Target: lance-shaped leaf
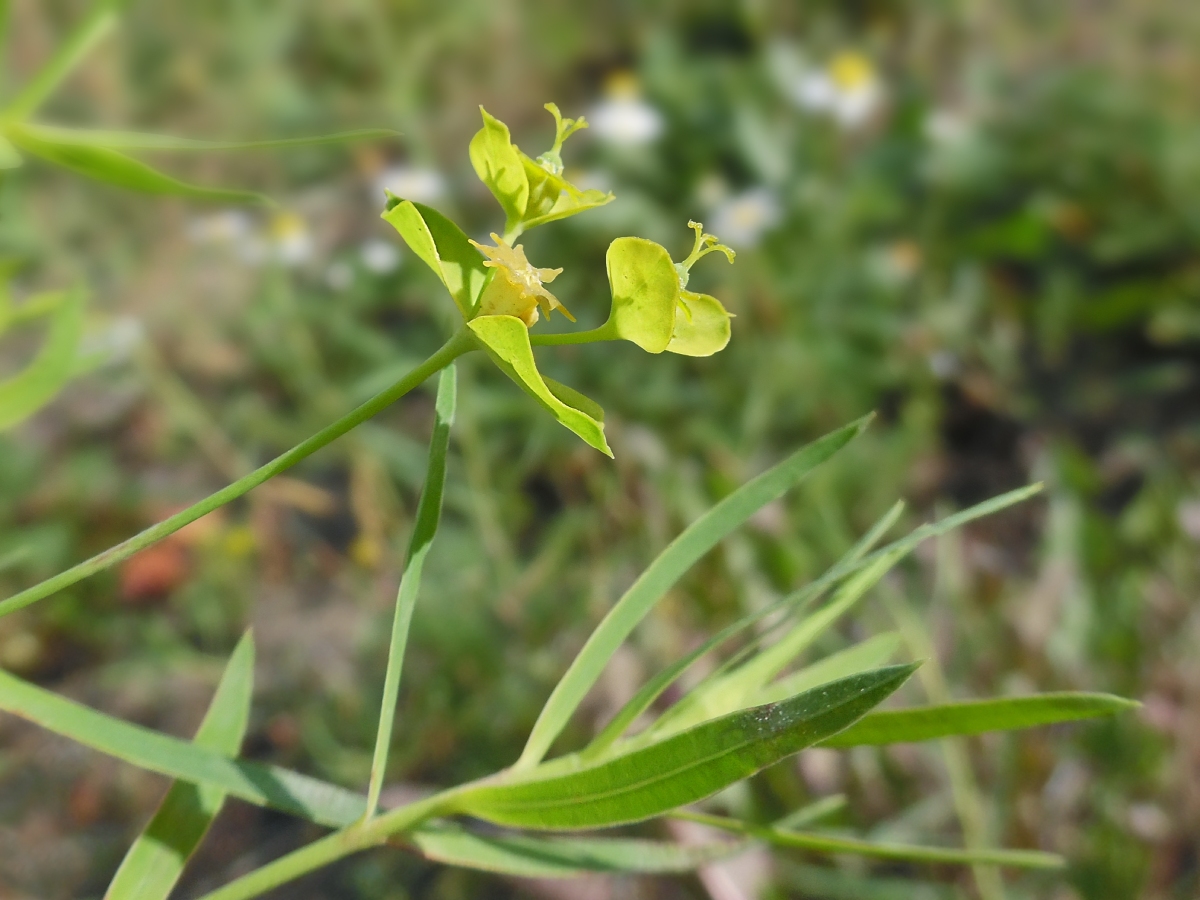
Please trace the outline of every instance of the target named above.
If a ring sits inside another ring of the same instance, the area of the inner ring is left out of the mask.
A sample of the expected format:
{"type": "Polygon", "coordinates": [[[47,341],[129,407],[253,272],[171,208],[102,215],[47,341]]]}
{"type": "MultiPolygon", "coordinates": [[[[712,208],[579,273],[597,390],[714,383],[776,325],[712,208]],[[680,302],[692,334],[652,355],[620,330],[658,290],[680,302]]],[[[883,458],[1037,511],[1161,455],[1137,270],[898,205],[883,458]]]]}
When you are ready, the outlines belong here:
{"type": "Polygon", "coordinates": [[[605,256],[612,297],[610,316],[605,326],[615,336],[632,342],[648,352],[657,354],[667,349],[674,333],[680,293],[679,278],[669,254],[661,245],[641,237],[622,237],[611,243],[605,256]]]}
{"type": "Polygon", "coordinates": [[[11,427],[35,412],[52,399],[73,374],[77,349],[82,331],[85,295],[82,289],[76,288],[57,301],[47,337],[34,360],[21,372],[0,383],[0,430],[11,427]]]}
{"type": "Polygon", "coordinates": [[[611,457],[612,453],[605,439],[602,421],[595,416],[567,403],[553,392],[537,370],[529,339],[528,329],[522,321],[512,316],[479,316],[468,322],[468,326],[491,358],[509,377],[557,418],[559,422],[578,435],[590,445],[611,457]]]}
{"type": "Polygon", "coordinates": [[[745,839],[689,845],[642,839],[595,837],[550,837],[520,834],[481,834],[453,824],[438,822],[422,826],[402,838],[425,857],[445,864],[525,878],[571,878],[595,873],[658,874],[681,873],[740,854],[754,842],[745,839]]]}
{"type": "Polygon", "coordinates": [[[245,203],[270,203],[268,199],[256,192],[205,187],[187,183],[159,171],[142,162],[110,148],[70,142],[61,143],[23,123],[9,123],[4,132],[12,143],[29,154],[95,180],[131,190],[154,194],[179,196],[193,199],[245,203]]]}
{"type": "MultiPolygon", "coordinates": [[[[478,176],[498,200],[506,215],[506,232],[513,234],[607,204],[615,197],[610,193],[598,190],[582,190],[563,178],[560,167],[547,160],[533,160],[512,143],[509,128],[480,107],[484,125],[472,139],[469,150],[471,161],[478,176]]],[[[556,143],[561,147],[562,119],[556,113],[556,120],[560,126],[560,140],[556,143]]]]}
{"type": "Polygon", "coordinates": [[[382,218],[392,224],[413,252],[432,269],[451,294],[465,320],[472,318],[478,310],[479,299],[493,273],[491,269],[484,266],[484,258],[457,225],[440,213],[428,206],[389,195],[388,204],[382,218]]]}
{"type": "Polygon", "coordinates": [[[109,130],[81,129],[31,122],[21,122],[18,127],[23,134],[60,146],[94,147],[120,151],[147,151],[194,152],[275,149],[325,145],[398,136],[398,132],[385,129],[362,129],[321,135],[249,141],[221,141],[201,140],[149,133],[109,130]]]}
{"type": "Polygon", "coordinates": [[[826,741],[825,746],[846,747],[924,741],[953,736],[975,735],[987,732],[1013,730],[1112,715],[1139,707],[1135,701],[1104,693],[1060,692],[1021,697],[968,701],[909,709],[883,711],[871,714],[846,731],[826,741]]]}
{"type": "Polygon", "coordinates": [[[540,829],[574,829],[604,827],[644,820],[706,797],[844,729],[896,690],[917,667],[906,665],[886,668],[833,682],[777,704],[744,710],[703,724],[649,746],[567,774],[538,779],[537,770],[509,783],[482,784],[465,790],[454,799],[455,810],[501,825],[540,829]]]}
{"type": "Polygon", "coordinates": [[[871,419],[868,415],[805,446],[734,491],[690,525],[648,567],[601,621],[555,688],[539,716],[517,765],[526,769],[541,761],[620,645],[683,574],[708,551],[762,507],[795,486],[863,430],[871,419]]]}
{"type": "Polygon", "coordinates": [[[366,804],[363,797],[340,787],[283,768],[236,759],[195,744],[101,713],[0,670],[0,710],[18,715],[57,734],[134,765],[182,781],[213,787],[257,805],[268,806],[328,826],[343,827],[362,819],[366,804]]]}
{"type": "Polygon", "coordinates": [[[681,355],[696,357],[710,356],[722,350],[729,342],[731,335],[731,315],[717,299],[709,295],[682,290],[679,304],[676,309],[674,330],[667,351],[681,355]]]}
{"type": "MultiPolygon", "coordinates": [[[[166,900],[189,858],[201,842],[222,806],[226,795],[220,788],[176,782],[171,787],[152,819],[129,850],[105,894],[105,900],[166,900]]],[[[248,630],[231,655],[213,699],[193,741],[195,745],[232,757],[238,755],[248,722],[253,682],[254,646],[251,634],[248,630]]]]}

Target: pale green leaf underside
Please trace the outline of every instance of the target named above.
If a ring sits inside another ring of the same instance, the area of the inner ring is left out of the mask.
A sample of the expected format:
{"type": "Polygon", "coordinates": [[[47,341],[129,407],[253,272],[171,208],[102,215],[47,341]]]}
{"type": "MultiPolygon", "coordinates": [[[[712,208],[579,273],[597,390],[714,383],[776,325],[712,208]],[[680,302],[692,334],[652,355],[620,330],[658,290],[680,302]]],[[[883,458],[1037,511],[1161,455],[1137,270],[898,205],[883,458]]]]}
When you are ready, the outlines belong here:
{"type": "Polygon", "coordinates": [[[775,466],[748,482],[709,510],[672,541],[613,607],[597,627],[554,690],[542,711],[527,742],[517,767],[528,768],[542,759],[617,649],[673,584],[698,560],[758,510],[793,487],[866,427],[871,417],[866,417],[833,432],[802,448],[775,466]]]}
{"type": "MultiPolygon", "coordinates": [[[[166,900],[189,858],[201,841],[224,803],[225,793],[218,788],[175,781],[154,816],[129,850],[105,894],[105,900],[166,900]]],[[[193,741],[195,745],[231,757],[237,756],[248,724],[253,684],[254,646],[251,634],[247,632],[238,644],[228,662],[214,697],[193,741]]]]}
{"type": "Polygon", "coordinates": [[[410,248],[441,280],[455,301],[464,319],[471,319],[478,307],[479,299],[492,273],[484,264],[484,257],[469,241],[467,237],[456,224],[432,208],[412,201],[389,198],[389,208],[382,215],[400,234],[410,248]]]}
{"type": "Polygon", "coordinates": [[[52,399],[73,374],[77,349],[83,326],[85,296],[82,290],[76,289],[61,298],[54,312],[47,337],[34,360],[21,372],[0,383],[0,430],[9,428],[31,415],[52,399]]]}
{"type": "Polygon", "coordinates": [[[426,858],[451,865],[525,878],[566,878],[598,873],[665,874],[686,872],[703,865],[732,857],[744,851],[752,842],[744,840],[688,845],[641,839],[597,837],[551,837],[517,834],[484,835],[454,825],[441,823],[426,825],[404,837],[426,858]]]}
{"type": "Polygon", "coordinates": [[[268,806],[327,826],[342,827],[359,820],[365,811],[364,797],[331,784],[279,767],[233,759],[203,747],[106,715],[0,671],[0,709],[22,717],[55,733],[139,767],[179,780],[208,785],[257,805],[268,806]]]}
{"type": "Polygon", "coordinates": [[[535,768],[527,778],[469,788],[455,798],[453,809],[497,824],[538,829],[571,829],[604,827],[647,819],[704,798],[846,727],[897,689],[916,667],[908,664],[860,674],[816,689],[781,703],[742,711],[711,721],[652,745],[579,770],[542,779],[535,768]]]}
{"type": "Polygon", "coordinates": [[[768,685],[751,699],[751,705],[777,702],[818,685],[856,673],[885,665],[898,651],[902,642],[901,636],[897,631],[878,635],[815,662],[768,685]]]}
{"type": "Polygon", "coordinates": [[[528,329],[522,321],[512,316],[479,316],[468,322],[468,326],[492,359],[502,371],[553,415],[558,421],[593,447],[611,457],[612,453],[605,438],[602,422],[585,412],[567,404],[551,391],[537,369],[529,339],[528,329]]]}
{"type": "Polygon", "coordinates": [[[1137,707],[1136,702],[1109,694],[1076,692],[1061,692],[1020,697],[969,701],[911,709],[881,711],[870,714],[848,729],[824,742],[824,746],[843,747],[925,741],[944,737],[974,735],[994,731],[1014,730],[1116,714],[1137,707]]]}

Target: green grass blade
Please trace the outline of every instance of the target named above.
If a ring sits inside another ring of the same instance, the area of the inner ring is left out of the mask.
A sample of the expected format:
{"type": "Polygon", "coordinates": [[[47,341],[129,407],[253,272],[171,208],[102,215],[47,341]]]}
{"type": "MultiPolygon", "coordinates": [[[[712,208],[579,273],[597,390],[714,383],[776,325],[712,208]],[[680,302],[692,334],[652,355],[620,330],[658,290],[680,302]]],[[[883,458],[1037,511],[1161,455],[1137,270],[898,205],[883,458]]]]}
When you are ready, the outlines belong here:
{"type": "Polygon", "coordinates": [[[41,105],[86,56],[94,46],[116,26],[118,19],[117,11],[123,0],[97,0],[86,17],[67,38],[29,84],[18,95],[3,112],[4,117],[16,120],[27,117],[41,105]]]}
{"type": "Polygon", "coordinates": [[[888,632],[873,637],[822,659],[765,687],[751,699],[751,705],[758,705],[779,701],[816,686],[852,674],[885,665],[899,650],[902,640],[899,632],[888,632]]]}
{"type": "Polygon", "coordinates": [[[784,702],[734,713],[651,745],[586,768],[550,777],[531,776],[466,788],[454,798],[452,809],[498,824],[537,829],[571,829],[603,827],[637,821],[665,813],[708,796],[847,727],[899,687],[917,666],[894,666],[834,682],[784,702]]]}
{"type": "Polygon", "coordinates": [[[78,346],[83,327],[85,296],[83,290],[77,288],[65,296],[55,309],[47,337],[34,360],[21,372],[0,383],[0,431],[9,428],[31,415],[52,399],[73,374],[78,346]]]}
{"type": "Polygon", "coordinates": [[[843,853],[887,859],[944,864],[973,865],[995,865],[1031,869],[1060,869],[1066,864],[1060,855],[1038,851],[990,849],[973,850],[879,842],[840,836],[782,829],[776,826],[760,827],[735,819],[698,813],[687,812],[676,815],[681,818],[744,835],[751,836],[775,845],[828,853],[843,853]]]}
{"type": "MultiPolygon", "coordinates": [[[[105,900],[166,900],[189,858],[202,840],[225,801],[225,792],[218,788],[175,781],[154,816],[127,853],[105,895],[105,900]]],[[[238,755],[248,724],[253,684],[254,646],[251,632],[247,631],[231,655],[212,701],[193,741],[195,745],[232,757],[238,755]]]]}
{"type": "Polygon", "coordinates": [[[215,788],[260,806],[268,806],[322,824],[336,827],[350,824],[362,818],[366,805],[362,796],[331,784],[279,767],[232,759],[207,748],[111,717],[0,671],[0,710],[18,715],[55,733],[139,767],[183,781],[215,788]]]}
{"type": "Polygon", "coordinates": [[[601,621],[552,693],[537,720],[516,768],[530,768],[540,762],[617,649],[673,584],[697,561],[759,509],[784,494],[863,430],[871,419],[866,417],[827,435],[804,447],[725,498],[693,523],[663,551],[601,621]]]}
{"type": "Polygon", "coordinates": [[[1104,693],[1062,692],[1021,697],[968,701],[910,709],[883,711],[869,714],[845,731],[825,741],[823,746],[846,747],[924,741],[953,736],[975,735],[993,731],[1014,730],[1112,715],[1138,707],[1137,702],[1104,693]]]}
{"type": "MultiPolygon", "coordinates": [[[[824,583],[818,583],[730,624],[689,653],[662,670],[635,694],[580,754],[581,760],[588,762],[598,759],[619,739],[633,722],[655,702],[662,693],[698,660],[728,640],[771,615],[790,608],[794,611],[804,606],[824,589],[824,583]]],[[[836,565],[850,564],[860,559],[890,529],[904,509],[903,501],[898,501],[836,565]]]]}
{"type": "Polygon", "coordinates": [[[847,798],[843,793],[826,797],[800,808],[777,820],[772,824],[773,828],[784,830],[792,830],[806,827],[843,810],[848,804],[847,798]]]}
{"type": "Polygon", "coordinates": [[[880,557],[846,581],[827,605],[797,622],[781,640],[761,651],[744,664],[723,677],[695,689],[671,708],[646,734],[656,739],[748,705],[756,694],[824,631],[856,604],[895,564],[908,551],[902,547],[880,557]]]}
{"type": "Polygon", "coordinates": [[[683,845],[669,842],[624,838],[479,834],[452,824],[429,824],[404,837],[425,858],[445,864],[525,878],[566,878],[595,873],[656,874],[681,873],[737,855],[752,845],[749,840],[683,845]]]}
{"type": "Polygon", "coordinates": [[[140,161],[109,148],[75,143],[59,143],[38,134],[39,130],[20,124],[12,124],[6,130],[6,137],[19,148],[46,161],[95,180],[130,190],[153,194],[178,196],[192,199],[241,203],[271,203],[264,195],[248,191],[205,187],[187,183],[159,171],[140,161]]]}
{"type": "Polygon", "coordinates": [[[305,146],[315,146],[392,137],[396,137],[400,133],[386,129],[359,129],[314,136],[248,141],[221,141],[199,140],[148,133],[108,130],[79,129],[24,121],[19,127],[22,133],[44,142],[63,147],[104,148],[116,151],[165,151],[178,152],[275,149],[305,146]]]}
{"type": "Polygon", "coordinates": [[[373,815],[377,807],[388,759],[401,674],[411,620],[417,599],[424,562],[437,530],[441,513],[450,430],[454,419],[456,403],[456,367],[452,364],[441,371],[437,392],[435,425],[431,439],[426,478],[420,499],[397,596],[380,716],[368,791],[367,814],[373,815]]]}

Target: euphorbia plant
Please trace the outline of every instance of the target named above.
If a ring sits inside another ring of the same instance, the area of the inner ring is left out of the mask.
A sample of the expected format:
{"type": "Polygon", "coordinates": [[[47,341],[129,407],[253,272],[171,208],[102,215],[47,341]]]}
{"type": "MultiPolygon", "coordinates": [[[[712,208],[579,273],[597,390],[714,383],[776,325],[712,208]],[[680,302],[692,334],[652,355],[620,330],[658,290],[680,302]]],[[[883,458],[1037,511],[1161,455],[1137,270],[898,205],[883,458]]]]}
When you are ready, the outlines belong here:
{"type": "Polygon", "coordinates": [[[910,676],[917,664],[888,664],[898,645],[890,636],[878,637],[791,672],[794,661],[921,541],[1028,497],[1039,488],[1018,489],[877,548],[900,514],[897,505],[822,577],[725,629],[648,681],[587,746],[548,760],[547,755],[617,649],[688,568],[755,513],[803,480],[868,426],[869,416],[820,438],[738,488],[684,530],[611,607],[551,693],[519,758],[507,769],[395,809],[379,810],[405,650],[425,560],[437,532],[456,400],[455,358],[481,349],[521,388],[588,444],[610,455],[599,405],[538,372],[535,345],[625,340],[649,352],[710,356],[730,341],[729,315],[716,298],[686,290],[691,267],[711,251],[730,252],[696,223],[693,251],[677,264],[660,245],[640,237],[619,237],[607,251],[607,271],[612,297],[609,319],[597,329],[539,336],[531,332],[542,317],[567,308],[549,287],[561,269],[534,265],[517,239],[525,230],[607,203],[612,195],[580,190],[562,178],[561,144],[585,122],[563,118],[551,104],[557,127],[553,149],[534,159],[516,149],[505,126],[484,112],[484,126],[471,143],[471,161],[504,210],[505,227],[487,244],[471,240],[442,213],[404,198],[390,197],[383,215],[441,280],[461,313],[462,324],[427,361],[362,406],[245,478],[115,548],[0,603],[0,613],[13,611],[130,555],[288,468],[440,371],[427,474],[399,586],[371,775],[364,794],[283,769],[236,758],[250,707],[253,647],[249,634],[237,647],[195,742],[188,743],[98,713],[0,672],[0,708],[178,781],[118,872],[108,897],[166,897],[227,794],[285,811],[333,829],[332,833],[211,893],[210,900],[252,897],[359,850],[392,843],[444,863],[519,875],[568,877],[589,872],[678,872],[740,852],[752,844],[933,862],[1054,868],[1062,860],[1044,852],[886,845],[813,829],[831,804],[800,810],[775,823],[754,823],[709,815],[686,808],[808,746],[851,747],[1017,728],[1108,714],[1129,705],[1119,698],[1093,694],[1051,694],[872,712],[910,676]],[[546,834],[609,828],[663,817],[693,818],[734,833],[737,839],[687,847],[665,840],[546,834]],[[739,638],[743,648],[635,735],[630,730],[694,662],[739,638]]]}

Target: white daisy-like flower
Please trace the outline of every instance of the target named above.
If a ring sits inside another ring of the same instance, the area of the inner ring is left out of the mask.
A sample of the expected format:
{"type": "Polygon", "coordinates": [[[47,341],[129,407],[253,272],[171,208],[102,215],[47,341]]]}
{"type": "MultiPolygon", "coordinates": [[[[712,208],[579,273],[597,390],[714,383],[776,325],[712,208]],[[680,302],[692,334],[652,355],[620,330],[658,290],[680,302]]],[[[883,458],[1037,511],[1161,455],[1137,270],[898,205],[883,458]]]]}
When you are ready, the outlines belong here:
{"type": "Polygon", "coordinates": [[[401,263],[401,256],[400,251],[394,243],[380,238],[373,238],[364,242],[359,249],[360,260],[367,270],[377,275],[385,275],[395,271],[401,263]]]}
{"type": "Polygon", "coordinates": [[[766,234],[779,224],[782,219],[782,209],[774,192],[765,187],[755,187],[727,198],[714,208],[710,221],[713,232],[721,235],[723,241],[735,249],[749,249],[758,245],[766,234]]]}
{"type": "Polygon", "coordinates": [[[859,53],[844,52],[837,55],[824,68],[800,68],[784,87],[796,105],[811,112],[831,116],[843,129],[852,130],[867,122],[880,107],[884,98],[883,87],[871,63],[859,53]]]}
{"type": "Polygon", "coordinates": [[[606,88],[606,98],[594,107],[587,116],[591,132],[599,141],[618,147],[639,147],[653,142],[662,134],[665,124],[663,116],[659,110],[641,97],[637,80],[630,73],[619,73],[609,78],[606,88]]]}
{"type": "Polygon", "coordinates": [[[310,261],[314,254],[315,247],[313,239],[304,218],[297,214],[288,212],[276,215],[269,226],[271,257],[285,267],[296,267],[310,261]]]}
{"type": "Polygon", "coordinates": [[[960,146],[970,140],[974,135],[972,124],[967,118],[952,111],[943,109],[934,111],[927,115],[923,123],[923,129],[926,139],[933,144],[948,147],[960,146]]]}
{"type": "Polygon", "coordinates": [[[446,182],[441,173],[434,168],[406,165],[397,165],[383,170],[374,178],[374,195],[376,199],[383,199],[388,191],[400,198],[426,204],[433,204],[442,198],[446,192],[446,182]]]}
{"type": "Polygon", "coordinates": [[[114,319],[103,330],[85,336],[80,345],[80,355],[86,357],[99,357],[105,364],[113,364],[123,362],[129,359],[144,339],[146,330],[143,321],[135,316],[125,315],[114,319]]]}

